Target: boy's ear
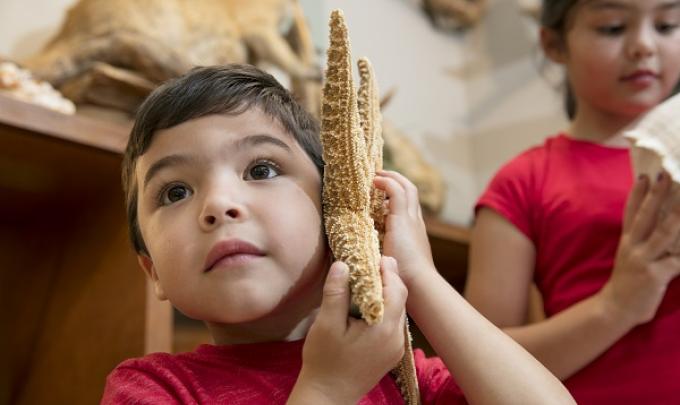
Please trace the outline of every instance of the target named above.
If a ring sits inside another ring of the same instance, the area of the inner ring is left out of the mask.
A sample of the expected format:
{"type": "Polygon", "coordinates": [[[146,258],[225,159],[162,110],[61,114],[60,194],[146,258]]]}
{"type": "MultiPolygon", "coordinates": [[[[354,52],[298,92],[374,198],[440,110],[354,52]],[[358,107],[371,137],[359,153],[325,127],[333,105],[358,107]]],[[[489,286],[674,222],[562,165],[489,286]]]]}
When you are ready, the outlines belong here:
{"type": "Polygon", "coordinates": [[[137,255],[138,262],[139,264],[153,283],[154,287],[154,291],[156,295],[159,300],[167,300],[167,297],[161,285],[154,265],[152,260],[149,256],[145,255],[137,255]]]}
{"type": "Polygon", "coordinates": [[[567,53],[566,44],[564,36],[552,29],[542,27],[540,30],[540,38],[541,46],[546,56],[553,62],[560,64],[566,63],[567,53]]]}

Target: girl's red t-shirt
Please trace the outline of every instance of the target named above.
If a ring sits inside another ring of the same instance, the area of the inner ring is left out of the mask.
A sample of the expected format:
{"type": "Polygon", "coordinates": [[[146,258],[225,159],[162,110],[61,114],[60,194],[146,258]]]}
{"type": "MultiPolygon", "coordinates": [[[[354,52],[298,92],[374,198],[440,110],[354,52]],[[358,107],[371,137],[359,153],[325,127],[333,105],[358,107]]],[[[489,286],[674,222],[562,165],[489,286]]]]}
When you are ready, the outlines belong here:
{"type": "MultiPolygon", "coordinates": [[[[609,147],[585,141],[574,140],[563,134],[547,139],[544,144],[526,151],[501,168],[477,203],[475,210],[485,207],[495,210],[513,224],[533,242],[537,252],[534,279],[543,296],[545,313],[551,316],[598,292],[610,278],[621,233],[625,205],[633,180],[629,151],[623,148],[609,147]]],[[[579,404],[680,404],[680,292],[680,280],[675,279],[670,284],[654,320],[633,329],[598,358],[564,382],[579,404]]],[[[589,339],[585,332],[582,339],[589,339]]]]}

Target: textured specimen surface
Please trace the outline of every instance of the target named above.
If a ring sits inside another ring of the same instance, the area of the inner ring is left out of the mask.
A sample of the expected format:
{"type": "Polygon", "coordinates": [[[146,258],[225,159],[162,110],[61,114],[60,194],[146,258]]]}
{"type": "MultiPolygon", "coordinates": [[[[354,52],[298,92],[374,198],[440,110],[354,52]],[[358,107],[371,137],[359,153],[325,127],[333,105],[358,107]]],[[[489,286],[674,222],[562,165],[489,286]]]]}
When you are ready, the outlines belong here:
{"type": "MultiPolygon", "coordinates": [[[[368,157],[368,171],[371,179],[375,176],[375,172],[383,169],[383,148],[384,144],[382,133],[380,106],[380,101],[374,74],[372,66],[367,58],[360,58],[357,63],[359,71],[360,83],[358,94],[358,106],[361,128],[364,135],[368,157]]],[[[384,207],[385,195],[382,190],[371,187],[370,196],[370,213],[381,240],[384,232],[386,211],[384,207]]]]}
{"type": "MultiPolygon", "coordinates": [[[[323,89],[321,137],[325,164],[323,198],[324,220],[330,246],[336,259],[341,260],[347,264],[350,270],[350,287],[352,294],[352,301],[368,324],[381,322],[383,314],[382,287],[379,270],[380,254],[378,236],[371,217],[371,203],[372,175],[375,171],[368,154],[366,137],[360,125],[357,98],[353,84],[351,58],[347,31],[342,14],[338,10],[331,14],[330,33],[326,79],[323,89]]],[[[365,126],[374,125],[365,122],[365,126]]]]}
{"type": "MultiPolygon", "coordinates": [[[[323,199],[324,221],[330,246],[336,259],[341,260],[347,264],[350,270],[350,286],[353,305],[369,325],[381,322],[383,314],[382,285],[379,268],[380,252],[379,232],[384,231],[384,192],[376,189],[372,183],[376,170],[382,170],[383,144],[378,92],[373,71],[370,63],[366,58],[358,61],[360,85],[357,95],[353,86],[351,56],[347,30],[342,13],[335,10],[331,15],[330,30],[330,45],[328,51],[326,77],[323,89],[321,137],[325,162],[323,199]]],[[[412,405],[420,402],[409,329],[405,322],[405,354],[393,371],[406,403],[412,405]]]]}

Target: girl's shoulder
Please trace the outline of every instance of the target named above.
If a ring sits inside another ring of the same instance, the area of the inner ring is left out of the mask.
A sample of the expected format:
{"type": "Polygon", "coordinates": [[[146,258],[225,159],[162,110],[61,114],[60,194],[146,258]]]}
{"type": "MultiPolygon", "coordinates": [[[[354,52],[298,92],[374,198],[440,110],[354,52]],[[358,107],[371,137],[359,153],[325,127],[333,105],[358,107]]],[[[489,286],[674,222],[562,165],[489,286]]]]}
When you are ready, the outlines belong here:
{"type": "Polygon", "coordinates": [[[498,172],[499,177],[519,178],[556,173],[561,176],[576,171],[581,171],[583,163],[600,162],[596,165],[622,162],[628,165],[629,157],[629,149],[609,146],[587,141],[575,139],[564,133],[559,133],[546,138],[541,144],[528,148],[504,164],[498,172]]]}
{"type": "Polygon", "coordinates": [[[559,133],[548,137],[540,144],[535,145],[526,149],[502,165],[495,177],[498,178],[519,179],[532,176],[537,173],[543,173],[547,162],[551,156],[566,148],[570,141],[566,134],[559,133]]]}

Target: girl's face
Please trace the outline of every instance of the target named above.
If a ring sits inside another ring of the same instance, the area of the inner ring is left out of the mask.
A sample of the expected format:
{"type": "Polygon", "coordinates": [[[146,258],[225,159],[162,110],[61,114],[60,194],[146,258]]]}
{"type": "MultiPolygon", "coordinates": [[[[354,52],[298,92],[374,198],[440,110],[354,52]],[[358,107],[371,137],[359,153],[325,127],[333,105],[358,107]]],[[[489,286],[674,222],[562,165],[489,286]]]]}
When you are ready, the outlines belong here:
{"type": "Polygon", "coordinates": [[[634,117],[654,106],[668,97],[680,79],[680,0],[581,0],[574,6],[567,21],[565,36],[560,50],[550,53],[554,60],[565,65],[569,81],[576,97],[578,108],[591,108],[607,114],[634,117]]]}

